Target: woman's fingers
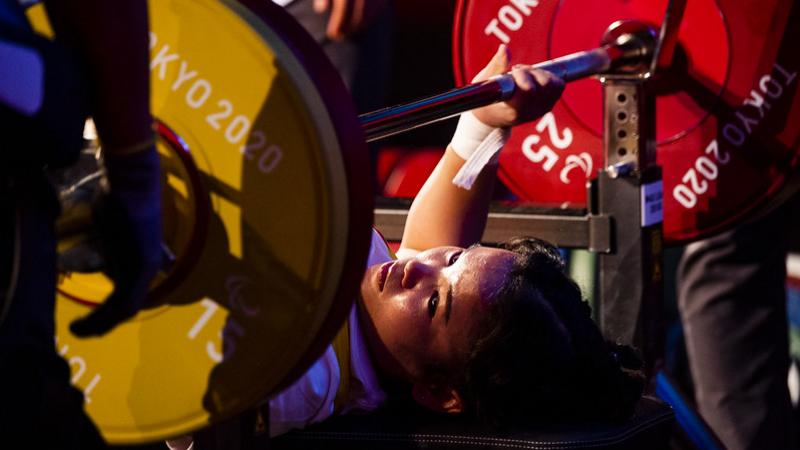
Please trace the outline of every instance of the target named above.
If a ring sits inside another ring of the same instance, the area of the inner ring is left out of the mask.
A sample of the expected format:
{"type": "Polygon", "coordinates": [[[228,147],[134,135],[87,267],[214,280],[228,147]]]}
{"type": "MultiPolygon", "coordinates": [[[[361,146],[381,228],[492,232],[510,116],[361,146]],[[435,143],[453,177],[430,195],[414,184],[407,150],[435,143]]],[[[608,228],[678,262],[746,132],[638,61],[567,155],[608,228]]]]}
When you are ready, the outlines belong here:
{"type": "MultiPolygon", "coordinates": [[[[507,127],[539,118],[552,108],[564,89],[564,81],[550,72],[533,68],[529,65],[515,64],[510,72],[516,86],[513,96],[505,102],[497,103],[473,110],[476,117],[485,124],[496,127],[507,127]]],[[[492,58],[472,81],[479,82],[508,71],[510,56],[508,48],[504,45],[500,45],[492,58]]]]}
{"type": "Polygon", "coordinates": [[[517,87],[513,97],[507,103],[517,112],[513,120],[513,125],[533,120],[543,115],[552,108],[562,93],[564,86],[563,81],[551,73],[538,69],[518,68],[512,71],[517,87]]]}
{"type": "Polygon", "coordinates": [[[563,90],[565,83],[562,79],[551,72],[545,70],[537,69],[531,69],[532,74],[540,86],[545,86],[549,88],[563,90]]]}
{"type": "Polygon", "coordinates": [[[507,71],[510,58],[510,53],[506,45],[500,44],[496,52],[486,66],[476,75],[472,81],[473,83],[483,81],[495,75],[501,74],[507,71]]]}
{"type": "Polygon", "coordinates": [[[538,83],[531,71],[525,68],[515,67],[511,72],[515,82],[517,89],[524,91],[530,91],[535,89],[538,83]]]}
{"type": "Polygon", "coordinates": [[[565,87],[565,82],[559,77],[548,71],[537,69],[532,69],[529,72],[535,80],[536,87],[540,92],[538,96],[538,101],[537,105],[540,110],[536,114],[540,116],[550,110],[555,104],[560,97],[565,87]]]}

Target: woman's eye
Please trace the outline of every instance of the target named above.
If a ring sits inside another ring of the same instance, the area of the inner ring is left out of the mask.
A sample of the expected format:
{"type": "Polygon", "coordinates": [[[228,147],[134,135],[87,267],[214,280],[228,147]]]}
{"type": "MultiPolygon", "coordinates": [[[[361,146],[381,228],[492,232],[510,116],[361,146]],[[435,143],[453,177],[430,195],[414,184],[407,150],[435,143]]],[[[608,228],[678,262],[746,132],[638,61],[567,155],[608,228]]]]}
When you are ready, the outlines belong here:
{"type": "Polygon", "coordinates": [[[464,251],[458,251],[454,253],[448,258],[447,265],[449,266],[453,265],[459,258],[463,252],[464,251]]]}
{"type": "Polygon", "coordinates": [[[438,292],[434,292],[429,299],[428,304],[428,312],[430,317],[433,318],[436,312],[437,307],[439,302],[439,296],[438,292]]]}

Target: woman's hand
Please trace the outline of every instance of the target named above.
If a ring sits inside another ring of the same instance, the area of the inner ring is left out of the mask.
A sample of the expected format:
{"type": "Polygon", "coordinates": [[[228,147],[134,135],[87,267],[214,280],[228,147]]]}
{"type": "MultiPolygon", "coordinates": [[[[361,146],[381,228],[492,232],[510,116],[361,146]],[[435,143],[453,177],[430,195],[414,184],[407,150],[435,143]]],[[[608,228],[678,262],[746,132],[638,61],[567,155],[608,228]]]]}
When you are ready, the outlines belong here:
{"type": "MultiPolygon", "coordinates": [[[[495,127],[507,127],[537,119],[550,110],[559,98],[564,88],[564,82],[560,78],[548,71],[532,68],[526,65],[515,65],[511,71],[516,87],[513,95],[509,100],[473,110],[474,115],[484,124],[495,127]]],[[[474,78],[473,82],[483,81],[493,76],[508,72],[510,58],[508,48],[504,45],[500,45],[495,55],[485,68],[474,78]]]]}

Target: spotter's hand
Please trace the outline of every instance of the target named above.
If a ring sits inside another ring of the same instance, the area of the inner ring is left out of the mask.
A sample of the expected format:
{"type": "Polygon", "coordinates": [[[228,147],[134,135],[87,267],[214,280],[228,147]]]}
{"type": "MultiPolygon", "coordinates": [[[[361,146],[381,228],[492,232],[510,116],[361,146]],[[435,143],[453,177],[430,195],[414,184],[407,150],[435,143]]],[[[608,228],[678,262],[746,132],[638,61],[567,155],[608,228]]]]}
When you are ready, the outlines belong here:
{"type": "MultiPolygon", "coordinates": [[[[516,65],[510,70],[516,85],[513,96],[504,102],[497,103],[474,110],[475,116],[484,124],[495,127],[507,127],[537,119],[552,109],[564,89],[564,81],[550,72],[524,65],[516,65]]],[[[508,48],[504,45],[500,45],[496,53],[484,69],[474,78],[473,82],[483,81],[493,76],[508,72],[510,58],[508,48]]]]}
{"type": "Polygon", "coordinates": [[[371,26],[388,6],[388,0],[314,0],[314,10],[318,13],[324,13],[330,10],[330,16],[327,26],[326,33],[329,38],[335,41],[340,41],[349,36],[357,34],[371,26]]]}
{"type": "Polygon", "coordinates": [[[124,321],[134,316],[144,304],[151,280],[162,266],[163,258],[162,248],[161,197],[159,158],[153,145],[145,150],[134,154],[118,156],[106,155],[106,164],[110,189],[96,212],[102,247],[106,261],[107,273],[114,283],[114,289],[107,299],[89,314],[70,323],[70,330],[78,337],[102,336],[124,321]]]}

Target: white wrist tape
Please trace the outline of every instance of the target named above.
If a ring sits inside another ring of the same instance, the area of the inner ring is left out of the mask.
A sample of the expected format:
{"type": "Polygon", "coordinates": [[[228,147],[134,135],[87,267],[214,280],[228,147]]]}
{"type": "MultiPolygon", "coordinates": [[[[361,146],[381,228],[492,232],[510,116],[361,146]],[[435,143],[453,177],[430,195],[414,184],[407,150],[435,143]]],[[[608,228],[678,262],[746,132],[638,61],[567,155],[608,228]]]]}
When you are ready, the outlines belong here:
{"type": "Polygon", "coordinates": [[[466,161],[452,181],[457,186],[469,190],[486,165],[495,160],[510,135],[510,130],[503,128],[496,128],[486,125],[476,118],[472,112],[467,112],[462,114],[450,145],[458,156],[466,161]]]}
{"type": "Polygon", "coordinates": [[[485,124],[478,119],[471,110],[461,114],[458,124],[450,144],[457,155],[466,161],[477,150],[480,145],[495,128],[485,124]]]}

